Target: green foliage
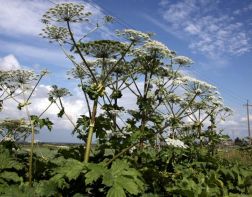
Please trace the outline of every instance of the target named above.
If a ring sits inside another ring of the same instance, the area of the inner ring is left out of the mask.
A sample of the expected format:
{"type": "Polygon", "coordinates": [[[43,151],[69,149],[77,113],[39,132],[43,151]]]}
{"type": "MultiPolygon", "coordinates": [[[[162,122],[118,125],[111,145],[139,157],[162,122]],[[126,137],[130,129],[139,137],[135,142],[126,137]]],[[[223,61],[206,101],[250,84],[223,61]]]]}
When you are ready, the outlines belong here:
{"type": "Polygon", "coordinates": [[[1,179],[7,182],[11,182],[15,183],[23,181],[22,180],[22,178],[18,176],[18,174],[14,172],[11,172],[5,171],[1,173],[0,174],[0,179],[1,179]]]}
{"type": "Polygon", "coordinates": [[[83,151],[84,147],[81,145],[79,146],[72,146],[68,148],[60,148],[57,153],[56,156],[57,157],[61,157],[61,156],[65,158],[66,159],[70,159],[70,158],[80,161],[84,160],[83,159],[83,151]]]}
{"type": "Polygon", "coordinates": [[[126,193],[136,195],[143,192],[145,188],[143,180],[141,178],[141,174],[135,169],[130,167],[128,163],[124,160],[115,160],[112,164],[111,168],[109,169],[103,164],[88,164],[88,166],[89,172],[85,175],[86,179],[86,184],[90,184],[96,181],[100,178],[102,179],[102,184],[110,188],[108,191],[107,196],[113,197],[120,196],[126,196],[126,193]]]}
{"type": "Polygon", "coordinates": [[[21,170],[23,167],[23,165],[17,161],[16,161],[14,157],[11,156],[8,150],[4,149],[0,146],[1,147],[0,152],[0,171],[6,170],[10,170],[12,169],[17,170],[21,170]]]}
{"type": "Polygon", "coordinates": [[[48,119],[50,118],[44,118],[44,119],[37,117],[39,116],[33,115],[31,116],[31,120],[32,120],[34,125],[39,127],[40,129],[44,127],[44,126],[48,127],[46,128],[51,131],[53,123],[48,119]]]}
{"type": "Polygon", "coordinates": [[[85,166],[82,162],[72,159],[69,159],[65,160],[63,165],[56,168],[54,172],[57,174],[63,175],[65,177],[69,180],[76,180],[80,174],[80,173],[84,173],[86,170],[85,171],[85,166]]]}
{"type": "Polygon", "coordinates": [[[32,197],[36,196],[35,191],[35,189],[28,186],[28,184],[22,184],[20,185],[14,185],[4,186],[0,185],[0,195],[4,197],[17,197],[15,196],[22,197],[32,197]]]}
{"type": "Polygon", "coordinates": [[[99,178],[104,174],[107,169],[103,164],[93,164],[91,163],[87,165],[87,167],[89,170],[85,176],[86,177],[85,182],[86,184],[90,184],[93,183],[93,182],[98,180],[98,178],[99,178]]]}
{"type": "Polygon", "coordinates": [[[52,181],[40,181],[38,185],[36,187],[36,194],[40,196],[53,196],[57,195],[58,191],[57,190],[57,185],[52,181]]]}

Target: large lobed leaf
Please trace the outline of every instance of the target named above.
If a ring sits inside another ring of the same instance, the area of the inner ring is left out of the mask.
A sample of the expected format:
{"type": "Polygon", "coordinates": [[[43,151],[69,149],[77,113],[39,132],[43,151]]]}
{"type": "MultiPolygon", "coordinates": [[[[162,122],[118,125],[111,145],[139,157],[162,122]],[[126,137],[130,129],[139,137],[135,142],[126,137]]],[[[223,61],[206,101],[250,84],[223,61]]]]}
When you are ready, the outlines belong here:
{"type": "Polygon", "coordinates": [[[11,156],[7,150],[1,150],[0,153],[0,170],[8,169],[12,169],[12,168],[17,170],[21,170],[23,167],[23,165],[17,161],[12,157],[11,156]]]}

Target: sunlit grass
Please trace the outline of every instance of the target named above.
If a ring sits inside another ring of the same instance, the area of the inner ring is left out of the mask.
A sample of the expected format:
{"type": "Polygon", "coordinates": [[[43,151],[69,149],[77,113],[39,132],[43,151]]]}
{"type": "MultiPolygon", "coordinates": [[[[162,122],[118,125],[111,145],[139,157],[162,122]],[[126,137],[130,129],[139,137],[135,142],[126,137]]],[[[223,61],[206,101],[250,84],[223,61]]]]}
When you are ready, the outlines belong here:
{"type": "Polygon", "coordinates": [[[242,150],[238,147],[224,147],[218,150],[218,152],[219,156],[232,162],[236,162],[243,165],[252,165],[252,159],[251,150],[250,152],[243,150],[242,150]]]}

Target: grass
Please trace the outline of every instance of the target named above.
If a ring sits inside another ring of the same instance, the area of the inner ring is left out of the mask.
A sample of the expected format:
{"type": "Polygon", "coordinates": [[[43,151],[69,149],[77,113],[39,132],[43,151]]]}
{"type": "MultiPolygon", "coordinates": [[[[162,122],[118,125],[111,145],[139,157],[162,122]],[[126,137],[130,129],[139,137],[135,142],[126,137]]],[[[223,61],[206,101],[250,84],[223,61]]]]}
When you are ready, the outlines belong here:
{"type": "Polygon", "coordinates": [[[251,148],[248,150],[244,150],[239,147],[235,146],[230,146],[232,147],[224,147],[218,150],[218,152],[219,156],[232,162],[236,162],[245,165],[252,165],[252,148],[251,148]]]}

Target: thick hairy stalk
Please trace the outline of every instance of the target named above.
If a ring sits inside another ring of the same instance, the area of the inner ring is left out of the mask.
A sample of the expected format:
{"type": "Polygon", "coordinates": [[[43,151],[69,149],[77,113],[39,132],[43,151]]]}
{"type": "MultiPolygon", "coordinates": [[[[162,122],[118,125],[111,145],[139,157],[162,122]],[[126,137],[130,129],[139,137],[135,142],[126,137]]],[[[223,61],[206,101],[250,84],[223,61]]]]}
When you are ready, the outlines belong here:
{"type": "Polygon", "coordinates": [[[88,134],[88,138],[87,139],[85,152],[84,157],[84,162],[87,163],[88,163],[90,155],[91,148],[92,142],[93,133],[95,124],[95,120],[97,111],[98,102],[98,98],[97,97],[94,101],[93,106],[90,122],[88,134]]]}
{"type": "Polygon", "coordinates": [[[77,44],[75,40],[72,32],[70,26],[69,21],[67,21],[67,25],[70,36],[73,43],[77,51],[77,52],[85,65],[92,77],[92,79],[96,82],[94,83],[98,83],[96,78],[93,72],[86,61],[86,60],[83,55],[77,44]]]}
{"type": "Polygon", "coordinates": [[[32,187],[32,179],[33,175],[32,177],[33,165],[33,156],[34,148],[35,132],[34,125],[32,120],[30,118],[31,129],[32,133],[31,144],[30,150],[29,165],[29,186],[32,187]]]}
{"type": "MultiPolygon", "coordinates": [[[[32,177],[33,167],[33,157],[34,147],[35,131],[34,124],[32,120],[31,119],[30,113],[28,107],[28,105],[25,105],[25,108],[28,119],[30,124],[31,130],[31,135],[32,133],[31,140],[30,152],[29,161],[29,170],[28,174],[29,180],[29,186],[32,187],[32,179],[33,175],[32,177]]],[[[26,100],[25,97],[25,95],[23,91],[23,97],[24,101],[26,100]]],[[[22,84],[22,88],[24,91],[24,86],[22,84]]]]}

